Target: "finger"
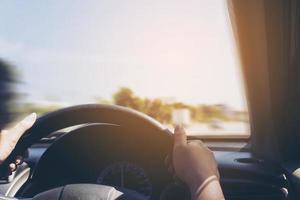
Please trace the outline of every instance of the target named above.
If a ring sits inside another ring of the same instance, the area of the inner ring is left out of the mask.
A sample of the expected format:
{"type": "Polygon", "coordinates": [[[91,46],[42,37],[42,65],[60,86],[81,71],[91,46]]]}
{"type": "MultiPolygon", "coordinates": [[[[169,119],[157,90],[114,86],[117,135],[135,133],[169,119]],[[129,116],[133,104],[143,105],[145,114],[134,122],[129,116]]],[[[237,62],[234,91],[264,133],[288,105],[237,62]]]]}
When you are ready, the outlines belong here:
{"type": "Polygon", "coordinates": [[[9,166],[9,170],[10,172],[14,172],[15,171],[17,167],[15,163],[10,163],[9,166]]]}
{"type": "Polygon", "coordinates": [[[27,130],[32,127],[32,126],[36,120],[37,116],[36,113],[34,113],[30,114],[30,115],[26,117],[14,127],[11,131],[12,136],[13,136],[18,140],[25,132],[27,130]]]}
{"type": "Polygon", "coordinates": [[[186,145],[187,143],[187,137],[185,131],[181,126],[177,125],[175,128],[174,133],[174,147],[182,145],[186,145]]]}
{"type": "Polygon", "coordinates": [[[202,142],[204,141],[198,140],[191,140],[193,141],[188,141],[188,144],[199,146],[207,148],[206,147],[208,146],[204,145],[206,144],[202,142]]]}

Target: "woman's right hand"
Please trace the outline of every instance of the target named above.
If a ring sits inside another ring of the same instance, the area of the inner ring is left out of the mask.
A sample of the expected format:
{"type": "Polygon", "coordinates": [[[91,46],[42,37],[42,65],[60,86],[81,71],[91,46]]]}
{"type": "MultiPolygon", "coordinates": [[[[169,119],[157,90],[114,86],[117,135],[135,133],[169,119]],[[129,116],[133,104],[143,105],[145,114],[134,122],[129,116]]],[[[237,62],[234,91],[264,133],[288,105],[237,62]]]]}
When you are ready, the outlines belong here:
{"type": "MultiPolygon", "coordinates": [[[[224,199],[222,191],[219,184],[219,174],[217,164],[213,152],[208,149],[203,143],[199,142],[188,142],[186,134],[184,129],[180,126],[176,126],[174,133],[173,162],[173,166],[176,176],[188,185],[195,200],[196,199],[200,199],[199,189],[203,184],[204,182],[213,177],[216,178],[212,181],[216,185],[211,189],[215,189],[213,197],[211,194],[203,195],[209,198],[200,198],[203,199],[224,199]],[[219,188],[214,188],[217,186],[219,188]],[[217,194],[219,190],[219,194],[217,194]]],[[[201,190],[202,191],[207,193],[207,191],[201,190]]]]}

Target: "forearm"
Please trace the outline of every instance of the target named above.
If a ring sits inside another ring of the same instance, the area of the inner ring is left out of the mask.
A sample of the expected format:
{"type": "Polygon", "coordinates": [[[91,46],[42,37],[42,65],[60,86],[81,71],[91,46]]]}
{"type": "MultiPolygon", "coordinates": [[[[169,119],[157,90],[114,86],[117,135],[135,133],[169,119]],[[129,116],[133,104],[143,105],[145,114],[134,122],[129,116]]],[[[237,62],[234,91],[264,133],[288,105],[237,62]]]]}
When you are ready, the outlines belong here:
{"type": "Polygon", "coordinates": [[[223,200],[225,199],[219,182],[218,180],[214,180],[204,187],[200,192],[197,190],[191,191],[192,193],[193,200],[223,200]]]}

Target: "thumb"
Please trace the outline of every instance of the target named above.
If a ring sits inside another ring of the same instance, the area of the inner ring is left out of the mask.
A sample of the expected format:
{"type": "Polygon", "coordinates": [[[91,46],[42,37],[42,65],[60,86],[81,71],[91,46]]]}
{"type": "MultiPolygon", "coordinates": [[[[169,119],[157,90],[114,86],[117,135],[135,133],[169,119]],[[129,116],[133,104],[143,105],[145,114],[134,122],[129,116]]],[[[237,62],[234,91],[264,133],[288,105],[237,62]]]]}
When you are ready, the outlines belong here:
{"type": "Polygon", "coordinates": [[[187,143],[187,137],[185,131],[180,125],[176,125],[174,132],[174,147],[176,147],[182,145],[186,145],[187,143]]]}

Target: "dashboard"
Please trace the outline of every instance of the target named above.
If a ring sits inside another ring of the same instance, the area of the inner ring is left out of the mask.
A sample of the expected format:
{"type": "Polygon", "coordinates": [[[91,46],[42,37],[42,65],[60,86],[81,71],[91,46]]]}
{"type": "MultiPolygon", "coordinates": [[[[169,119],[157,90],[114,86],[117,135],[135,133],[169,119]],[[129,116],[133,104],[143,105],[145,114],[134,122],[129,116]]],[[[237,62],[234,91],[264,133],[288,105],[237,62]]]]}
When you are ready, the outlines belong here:
{"type": "MultiPolygon", "coordinates": [[[[251,153],[247,152],[238,152],[223,150],[215,150],[214,153],[218,162],[221,176],[221,183],[226,199],[233,200],[286,200],[290,199],[289,196],[290,190],[287,179],[285,179],[282,173],[279,169],[275,170],[274,167],[270,168],[264,163],[255,159],[251,153]]],[[[178,181],[173,180],[164,186],[162,191],[158,199],[170,199],[177,200],[175,199],[190,200],[190,195],[187,188],[178,181]]],[[[45,151],[47,149],[42,145],[38,145],[29,149],[29,160],[27,160],[29,165],[35,165],[45,151]]],[[[114,164],[112,164],[103,169],[104,173],[99,172],[94,178],[94,180],[89,183],[97,183],[100,176],[100,181],[102,181],[103,174],[106,174],[106,169],[111,170],[114,164]]],[[[111,182],[112,185],[116,185],[120,184],[120,174],[118,175],[113,183],[111,182]]],[[[126,185],[126,187],[135,187],[140,185],[132,184],[134,185],[126,185]]],[[[17,195],[18,196],[24,196],[21,189],[17,195]]],[[[142,173],[146,173],[144,169],[142,173]]]]}
{"type": "Polygon", "coordinates": [[[153,187],[152,189],[152,184],[148,176],[144,170],[144,169],[139,166],[135,164],[124,161],[125,162],[118,162],[110,165],[105,168],[104,169],[97,178],[96,182],[97,184],[113,186],[117,188],[125,188],[130,189],[139,193],[143,195],[145,198],[147,200],[151,198],[153,187]]]}
{"type": "MultiPolygon", "coordinates": [[[[68,184],[81,183],[86,183],[101,184],[113,186],[122,191],[128,190],[137,192],[142,195],[148,200],[190,200],[190,194],[188,189],[180,182],[167,172],[167,168],[164,162],[168,147],[158,141],[147,138],[127,138],[128,134],[123,134],[125,130],[120,127],[95,125],[93,126],[82,127],[71,132],[58,140],[48,147],[33,147],[29,149],[29,158],[27,161],[30,167],[34,169],[32,173],[32,177],[21,187],[16,195],[24,198],[32,196],[46,190],[68,184]]],[[[290,188],[282,170],[273,166],[270,168],[270,163],[257,159],[249,152],[237,152],[229,150],[221,150],[219,147],[214,153],[218,162],[221,176],[221,183],[226,199],[233,200],[259,200],[263,199],[268,200],[284,200],[289,199],[290,188]]],[[[142,134],[136,133],[136,137],[142,134]]]]}
{"type": "MultiPolygon", "coordinates": [[[[97,179],[96,183],[103,185],[107,185],[112,186],[120,190],[124,188],[129,189],[135,191],[144,196],[144,200],[150,200],[152,196],[153,188],[152,182],[147,174],[144,169],[139,166],[135,164],[124,161],[125,162],[118,162],[108,166],[102,171],[97,179]]],[[[183,184],[178,182],[174,182],[166,186],[162,191],[160,195],[160,200],[170,200],[174,199],[189,200],[190,196],[189,190],[183,184]]]]}

